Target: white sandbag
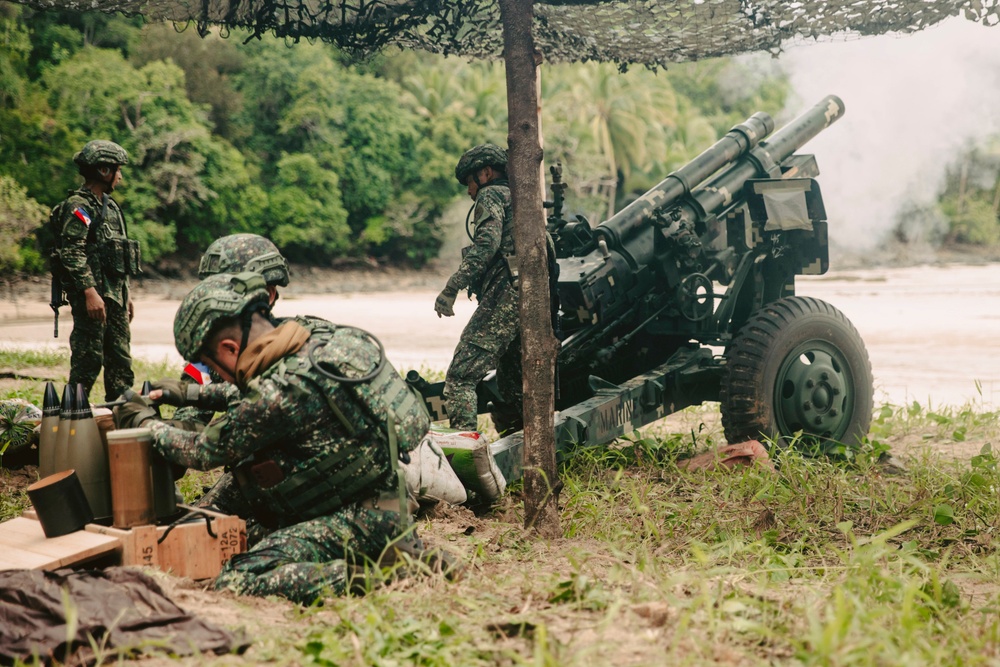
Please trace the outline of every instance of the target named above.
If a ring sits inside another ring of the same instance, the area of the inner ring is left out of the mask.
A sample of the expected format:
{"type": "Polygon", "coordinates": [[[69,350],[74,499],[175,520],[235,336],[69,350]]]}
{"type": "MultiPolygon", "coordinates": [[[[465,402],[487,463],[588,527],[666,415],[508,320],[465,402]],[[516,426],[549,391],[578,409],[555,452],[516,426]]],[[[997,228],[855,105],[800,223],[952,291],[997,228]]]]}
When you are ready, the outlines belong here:
{"type": "Polygon", "coordinates": [[[465,487],[450,465],[444,453],[429,433],[416,449],[410,452],[410,463],[401,465],[404,471],[408,491],[420,501],[442,501],[454,504],[466,503],[467,495],[465,487]]]}
{"type": "Polygon", "coordinates": [[[428,434],[448,457],[455,471],[467,489],[480,496],[480,500],[492,502],[502,496],[506,488],[506,480],[496,463],[491,450],[489,440],[479,432],[471,431],[460,431],[434,426],[428,434]]]}

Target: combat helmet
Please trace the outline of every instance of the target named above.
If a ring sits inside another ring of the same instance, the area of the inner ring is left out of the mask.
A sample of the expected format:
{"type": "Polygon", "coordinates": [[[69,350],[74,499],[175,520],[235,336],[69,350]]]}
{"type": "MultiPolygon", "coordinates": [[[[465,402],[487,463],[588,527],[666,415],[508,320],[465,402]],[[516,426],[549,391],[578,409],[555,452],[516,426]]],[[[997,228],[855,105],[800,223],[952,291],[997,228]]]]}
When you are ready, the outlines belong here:
{"type": "Polygon", "coordinates": [[[73,160],[79,167],[93,167],[101,165],[128,165],[128,153],[123,147],[116,143],[106,140],[92,140],[73,156],[73,160]]]}
{"type": "Polygon", "coordinates": [[[504,149],[494,144],[486,143],[471,148],[462,155],[455,169],[455,176],[462,185],[466,185],[468,177],[485,167],[490,166],[506,171],[507,159],[507,154],[504,149]]]}
{"type": "Polygon", "coordinates": [[[261,274],[252,272],[244,272],[237,274],[223,273],[212,275],[202,281],[182,300],[174,319],[174,333],[176,349],[186,361],[197,361],[205,339],[219,320],[250,314],[259,310],[265,312],[269,309],[269,295],[265,280],[261,274]]]}
{"type": "Polygon", "coordinates": [[[199,278],[204,279],[209,276],[221,273],[235,273],[250,271],[263,275],[268,286],[287,286],[289,282],[289,268],[287,262],[273,242],[266,238],[255,234],[234,234],[217,239],[207,248],[201,259],[199,267],[199,278]]]}

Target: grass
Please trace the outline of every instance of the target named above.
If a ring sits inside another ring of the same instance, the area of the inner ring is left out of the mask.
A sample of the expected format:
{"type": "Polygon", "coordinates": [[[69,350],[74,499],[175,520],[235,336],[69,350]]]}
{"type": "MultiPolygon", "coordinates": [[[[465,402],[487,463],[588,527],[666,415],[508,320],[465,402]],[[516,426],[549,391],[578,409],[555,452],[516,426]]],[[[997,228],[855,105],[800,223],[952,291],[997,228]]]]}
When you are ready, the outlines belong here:
{"type": "MultiPolygon", "coordinates": [[[[790,451],[780,455],[776,472],[760,468],[723,472],[682,472],[676,462],[694,451],[723,444],[715,405],[696,407],[610,446],[579,451],[562,466],[561,540],[539,541],[521,531],[522,506],[516,486],[488,515],[478,516],[463,508],[441,508],[419,522],[418,529],[427,542],[456,551],[466,565],[465,579],[452,583],[439,576],[411,577],[376,587],[365,597],[335,598],[308,609],[278,601],[253,603],[219,598],[211,607],[236,609],[229,625],[246,627],[255,639],[244,661],[308,665],[804,665],[808,666],[993,665],[1000,663],[1000,559],[997,555],[1000,472],[994,447],[998,415],[979,406],[937,407],[882,405],[876,412],[869,441],[849,459],[809,458],[790,451]],[[905,472],[897,475],[880,462],[888,452],[903,460],[905,472]]],[[[193,497],[212,478],[188,476],[181,489],[193,497]]],[[[18,502],[16,497],[0,495],[0,516],[18,502]]],[[[236,665],[236,657],[222,657],[215,661],[236,665]]]]}
{"type": "MultiPolygon", "coordinates": [[[[59,378],[56,384],[61,396],[61,390],[69,376],[69,352],[62,350],[29,350],[0,346],[0,368],[21,369],[25,376],[30,376],[33,369],[40,369],[39,379],[22,379],[4,380],[0,388],[0,400],[11,398],[23,398],[41,408],[44,389],[44,380],[50,377],[59,378]]],[[[143,381],[169,377],[178,377],[182,369],[173,367],[165,360],[151,362],[141,359],[133,359],[133,370],[136,380],[135,390],[139,389],[143,381]]],[[[104,402],[103,373],[97,380],[88,398],[92,404],[104,402]]]]}

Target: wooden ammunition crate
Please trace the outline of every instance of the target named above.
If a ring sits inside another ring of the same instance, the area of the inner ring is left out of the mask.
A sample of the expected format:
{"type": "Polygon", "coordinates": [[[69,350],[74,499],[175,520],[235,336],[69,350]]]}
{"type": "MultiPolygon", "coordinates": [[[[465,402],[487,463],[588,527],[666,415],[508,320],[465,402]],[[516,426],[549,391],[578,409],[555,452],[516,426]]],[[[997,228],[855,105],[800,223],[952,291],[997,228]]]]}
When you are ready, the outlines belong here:
{"type": "Polygon", "coordinates": [[[234,555],[246,551],[246,534],[245,521],[237,517],[203,510],[210,520],[201,517],[194,521],[173,526],[141,526],[128,529],[120,529],[92,524],[87,525],[85,531],[118,538],[122,544],[120,553],[122,565],[141,565],[155,567],[173,574],[194,579],[205,579],[215,577],[221,570],[222,565],[234,555]]]}
{"type": "Polygon", "coordinates": [[[97,558],[103,563],[108,557],[122,565],[141,565],[153,567],[181,576],[197,579],[213,578],[220,572],[222,565],[234,555],[246,551],[246,536],[245,521],[237,517],[201,510],[209,519],[210,534],[204,518],[174,526],[142,526],[124,530],[89,523],[83,530],[56,538],[46,538],[32,509],[21,516],[0,525],[0,570],[19,568],[52,570],[84,564],[97,558]]]}

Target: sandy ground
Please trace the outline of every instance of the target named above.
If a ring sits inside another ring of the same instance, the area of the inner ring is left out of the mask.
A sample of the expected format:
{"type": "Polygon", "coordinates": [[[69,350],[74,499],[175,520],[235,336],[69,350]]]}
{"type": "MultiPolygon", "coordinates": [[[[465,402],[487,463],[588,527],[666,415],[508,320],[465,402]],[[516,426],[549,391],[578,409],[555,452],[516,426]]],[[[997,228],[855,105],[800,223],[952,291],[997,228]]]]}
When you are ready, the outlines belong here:
{"type": "MultiPolygon", "coordinates": [[[[1000,264],[887,268],[834,272],[824,276],[798,278],[797,293],[824,299],[843,311],[858,329],[869,351],[876,385],[876,403],[958,405],[971,402],[994,407],[1000,402],[1000,264]]],[[[433,310],[434,299],[445,278],[432,274],[365,275],[328,273],[302,276],[292,288],[284,291],[274,311],[279,315],[307,314],[368,329],[380,338],[396,368],[446,368],[462,328],[474,310],[474,303],[460,295],[454,318],[438,318],[433,310]]],[[[0,302],[0,345],[67,348],[72,321],[67,308],[62,309],[60,338],[52,339],[52,315],[39,286],[25,286],[0,302]]],[[[136,288],[136,319],[133,325],[133,354],[153,361],[165,358],[181,364],[172,344],[172,322],[179,300],[192,283],[151,284],[136,288]]]]}

